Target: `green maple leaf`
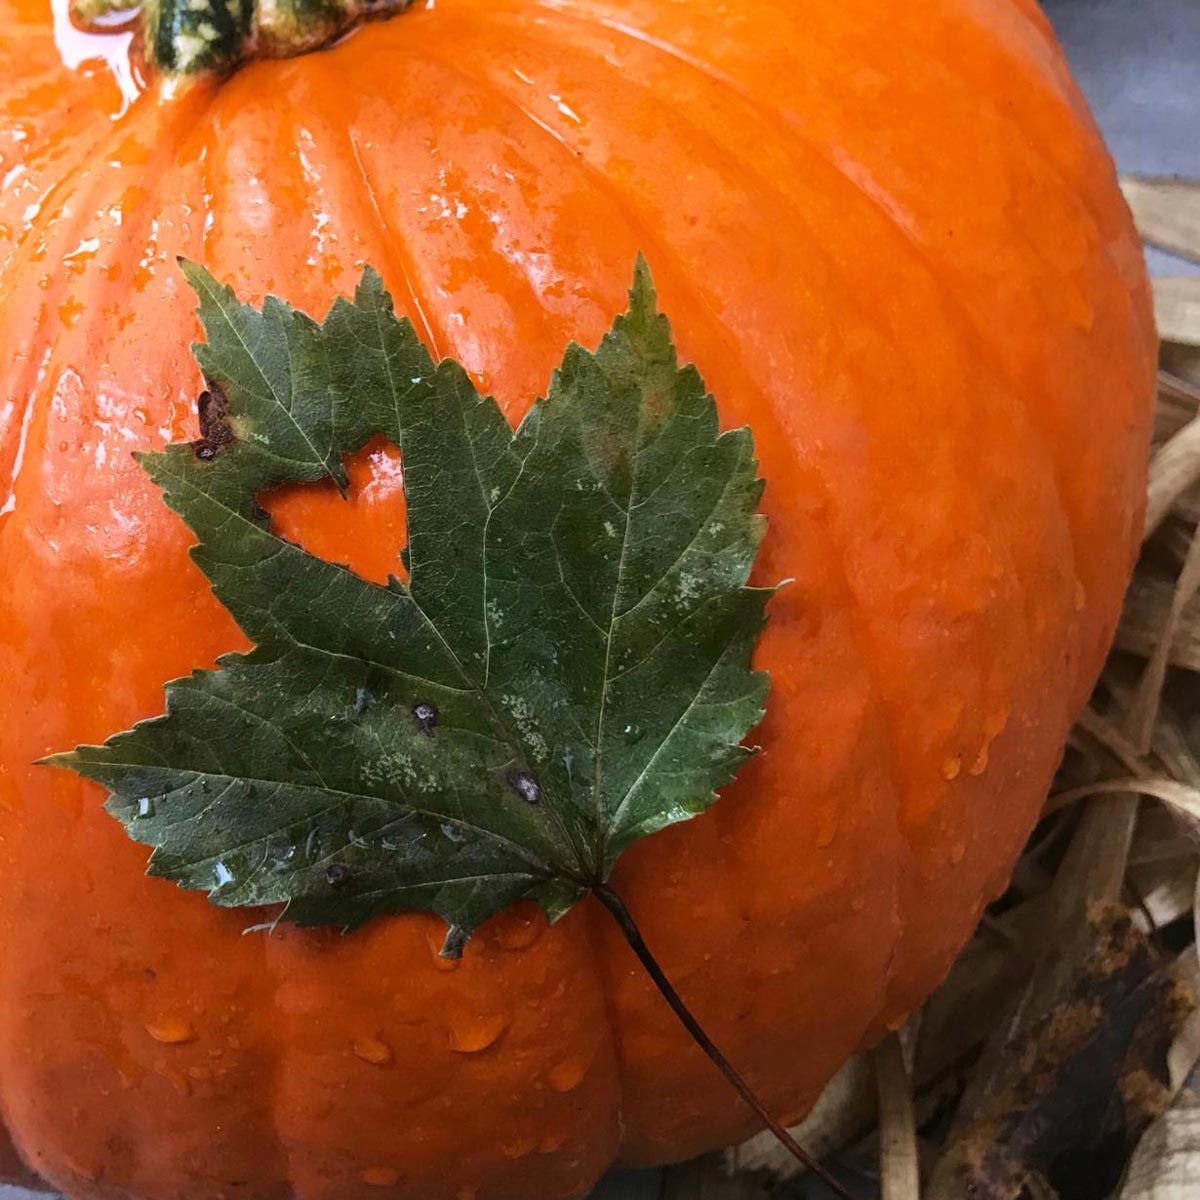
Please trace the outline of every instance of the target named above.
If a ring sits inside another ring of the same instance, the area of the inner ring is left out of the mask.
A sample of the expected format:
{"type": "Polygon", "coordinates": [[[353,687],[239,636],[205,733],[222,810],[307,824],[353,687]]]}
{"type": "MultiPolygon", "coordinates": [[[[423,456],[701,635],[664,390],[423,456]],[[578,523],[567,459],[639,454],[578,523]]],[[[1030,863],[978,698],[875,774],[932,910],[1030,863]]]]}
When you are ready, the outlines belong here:
{"type": "Polygon", "coordinates": [[[748,429],[719,434],[715,406],[695,369],[680,367],[645,264],[639,261],[629,304],[595,354],[571,344],[544,398],[513,432],[493,400],[480,397],[457,362],[434,363],[373,272],[319,324],[272,297],[255,311],[197,267],[185,264],[209,341],[194,348],[211,390],[201,401],[202,440],[141,456],[142,464],[199,539],[192,556],[256,648],[166,686],[166,715],[52,760],[106,786],[109,808],[135,840],[154,847],[148,869],[227,906],[284,904],[290,920],[352,927],[380,912],[426,909],[449,921],[451,953],[480,922],[521,897],[538,900],[553,920],[608,877],[618,856],[637,839],[705,810],[751,752],[740,743],[761,718],[767,682],[750,664],[770,591],[745,586],[765,525],[756,508],[762,491],[748,429]],[[408,512],[407,582],[378,586],[277,536],[255,496],[282,483],[345,482],[343,457],[381,433],[401,450],[408,512]]]}

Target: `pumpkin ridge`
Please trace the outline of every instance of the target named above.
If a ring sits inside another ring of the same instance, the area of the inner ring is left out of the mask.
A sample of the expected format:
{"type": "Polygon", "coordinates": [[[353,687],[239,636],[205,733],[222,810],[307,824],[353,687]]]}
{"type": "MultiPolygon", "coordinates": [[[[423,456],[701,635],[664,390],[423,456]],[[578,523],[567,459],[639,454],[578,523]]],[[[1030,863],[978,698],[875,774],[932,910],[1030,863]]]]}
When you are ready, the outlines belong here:
{"type": "MultiPolygon", "coordinates": [[[[57,131],[69,150],[74,151],[74,157],[65,167],[53,162],[55,180],[37,200],[37,208],[11,244],[9,252],[0,265],[0,284],[4,281],[12,268],[29,265],[29,258],[17,262],[21,249],[42,230],[59,194],[77,180],[79,173],[91,163],[101,161],[104,147],[114,148],[120,133],[124,132],[123,122],[133,109],[115,120],[107,119],[100,110],[68,106],[65,115],[67,122],[73,118],[79,123],[68,137],[57,131]],[[76,144],[91,123],[98,125],[97,136],[83,145],[76,144]]],[[[38,163],[35,151],[26,167],[29,174],[43,173],[52,168],[45,158],[38,163]]],[[[41,149],[47,159],[60,147],[58,139],[49,139],[41,149]]],[[[98,171],[92,180],[93,188],[98,188],[104,176],[98,171]]],[[[94,214],[83,204],[79,222],[94,214]]],[[[40,76],[48,76],[52,73],[47,69],[40,76]]],[[[89,190],[86,195],[94,195],[94,190],[89,190]]],[[[61,212],[61,205],[53,210],[61,212]]]]}
{"type": "Polygon", "coordinates": [[[445,343],[445,330],[440,337],[434,327],[430,314],[431,308],[418,291],[413,261],[405,246],[404,236],[400,229],[385,216],[372,177],[352,128],[348,127],[346,136],[372,212],[382,234],[381,241],[389,258],[403,280],[425,335],[426,343],[435,361],[439,361],[444,357],[440,349],[445,343]]]}
{"type": "Polygon", "coordinates": [[[583,906],[586,913],[584,924],[589,950],[588,960],[594,965],[594,982],[600,996],[606,1024],[606,1040],[616,1086],[613,1120],[616,1132],[616,1153],[619,1159],[627,1134],[626,1121],[627,1071],[623,1044],[619,1033],[621,1022],[615,1000],[613,973],[615,969],[614,956],[604,951],[606,936],[611,934],[609,923],[611,919],[594,897],[589,896],[583,906]]]}
{"type": "MultiPolygon", "coordinates": [[[[262,1043],[268,1067],[260,1082],[266,1093],[266,1099],[260,1110],[264,1118],[264,1128],[255,1134],[265,1133],[270,1140],[273,1159],[277,1160],[280,1169],[278,1181],[289,1196],[296,1191],[292,1157],[292,1148],[284,1136],[283,1109],[283,1083],[289,1056],[294,1050],[287,1038],[263,1038],[262,1043]]],[[[270,938],[273,930],[246,936],[254,936],[260,939],[259,966],[263,978],[270,979],[270,987],[267,993],[271,1016],[267,1027],[283,1028],[283,1016],[280,995],[283,979],[271,952],[270,938]]],[[[240,1129],[239,1134],[244,1137],[246,1132],[240,1129]]]]}
{"type": "MultiPolygon", "coordinates": [[[[61,203],[51,201],[72,184],[80,184],[79,171],[107,143],[115,145],[120,135],[129,136],[122,118],[112,123],[72,168],[48,190],[28,230],[0,270],[0,288],[12,273],[31,266],[37,246],[31,235],[53,223],[72,200],[78,200],[80,209],[49,235],[50,243],[69,247],[96,214],[93,201],[111,185],[106,169],[96,170],[82,187],[61,197],[61,203]]],[[[13,445],[13,474],[9,484],[9,495],[16,495],[21,448],[35,419],[39,390],[33,383],[59,345],[64,331],[60,326],[53,341],[43,350],[43,360],[29,354],[7,387],[13,394],[25,396],[25,404],[15,428],[20,431],[13,445]]],[[[163,175],[175,163],[170,136],[152,139],[157,148],[152,166],[143,177],[148,193],[163,175]]],[[[37,302],[40,322],[48,311],[54,311],[63,293],[73,285],[70,273],[62,270],[52,273],[50,286],[42,290],[37,302]]],[[[0,313],[6,316],[22,295],[18,286],[5,291],[0,302],[0,313]]],[[[187,115],[182,109],[164,113],[168,133],[183,122],[187,115]]],[[[0,446],[0,465],[6,464],[9,438],[5,430],[0,446]]],[[[0,533],[6,524],[7,511],[0,509],[0,533]]],[[[47,257],[63,257],[48,245],[44,252],[47,257]]],[[[53,399],[52,392],[41,396],[47,404],[53,399]]],[[[122,236],[121,244],[128,244],[128,238],[122,236]]],[[[26,286],[27,292],[33,289],[33,283],[26,286]]]]}

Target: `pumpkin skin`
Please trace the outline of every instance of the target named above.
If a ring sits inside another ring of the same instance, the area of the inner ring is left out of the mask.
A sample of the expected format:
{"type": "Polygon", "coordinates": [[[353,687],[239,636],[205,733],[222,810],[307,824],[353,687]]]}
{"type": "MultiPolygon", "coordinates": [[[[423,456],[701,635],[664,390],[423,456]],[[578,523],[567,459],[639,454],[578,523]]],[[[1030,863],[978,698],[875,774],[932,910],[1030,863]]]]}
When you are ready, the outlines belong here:
{"type": "MultiPolygon", "coordinates": [[[[0,0],[0,334],[0,1108],[24,1162],[71,1198],[518,1200],[583,1196],[614,1158],[638,1165],[682,1158],[746,1135],[754,1121],[683,1033],[598,908],[586,903],[552,929],[528,906],[485,925],[458,966],[437,959],[441,922],[419,915],[378,920],[351,937],[292,929],[242,936],[254,913],[223,911],[144,873],[145,855],[101,809],[102,789],[32,762],[162,711],[162,684],[246,643],[185,553],[191,539],[129,454],[196,434],[193,300],[172,260],[187,254],[256,302],[269,291],[319,313],[372,262],[437,354],[454,354],[515,421],[543,387],[569,338],[594,345],[622,303],[636,251],[646,252],[682,352],[707,378],[726,425],[751,424],[768,484],[760,580],[795,579],[777,595],[757,659],[773,678],[760,755],[710,814],[634,847],[614,880],[670,974],[715,1038],[776,1111],[797,1118],[848,1054],[900,1021],[942,977],[987,902],[1001,891],[1109,643],[1139,534],[1156,344],[1139,246],[1101,141],[1034,0],[926,0],[917,10],[877,0],[747,0],[717,9],[680,0],[452,0],[362,29],[333,49],[164,94],[158,81],[130,101],[98,52],[122,59],[121,40],[59,38],[80,67],[64,67],[44,0],[0,0]]],[[[382,579],[404,541],[397,455],[376,444],[354,460],[351,503],[316,488],[272,498],[277,526],[314,550],[382,579]]]]}

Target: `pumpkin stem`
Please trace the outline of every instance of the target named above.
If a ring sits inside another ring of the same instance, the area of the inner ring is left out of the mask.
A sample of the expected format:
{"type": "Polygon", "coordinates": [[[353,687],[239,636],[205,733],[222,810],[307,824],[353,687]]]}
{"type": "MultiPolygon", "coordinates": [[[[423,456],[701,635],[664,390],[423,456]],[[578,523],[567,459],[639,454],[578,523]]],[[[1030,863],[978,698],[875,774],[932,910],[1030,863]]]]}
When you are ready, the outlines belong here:
{"type": "MultiPolygon", "coordinates": [[[[365,20],[395,14],[409,8],[416,0],[142,0],[140,6],[146,55],[166,75],[180,76],[230,72],[244,62],[256,58],[280,58],[304,54],[332,42],[365,20]]],[[[125,0],[72,0],[72,18],[81,26],[100,33],[113,27],[113,13],[140,7],[125,0]]]]}
{"type": "Polygon", "coordinates": [[[829,1190],[841,1200],[853,1200],[851,1194],[817,1161],[799,1144],[782,1123],[773,1116],[743,1078],[713,1042],[676,990],[646,943],[632,915],[617,893],[606,885],[600,884],[593,887],[593,893],[609,911],[640,962],[689,1034],[774,1136],[805,1168],[822,1181],[829,1190]]]}

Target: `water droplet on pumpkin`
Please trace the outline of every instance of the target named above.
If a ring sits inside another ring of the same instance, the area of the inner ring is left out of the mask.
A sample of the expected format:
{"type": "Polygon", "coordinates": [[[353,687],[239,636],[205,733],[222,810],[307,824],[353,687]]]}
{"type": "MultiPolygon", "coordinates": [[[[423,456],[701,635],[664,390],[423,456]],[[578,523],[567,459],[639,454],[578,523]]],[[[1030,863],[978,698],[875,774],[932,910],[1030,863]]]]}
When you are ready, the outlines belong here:
{"type": "Polygon", "coordinates": [[[552,1153],[560,1149],[564,1144],[566,1139],[564,1135],[558,1134],[548,1134],[543,1136],[539,1143],[538,1148],[541,1153],[547,1154],[552,1153]]]}
{"type": "Polygon", "coordinates": [[[1086,589],[1082,581],[1077,579],[1074,592],[1074,604],[1076,612],[1081,612],[1086,607],[1087,601],[1087,594],[1086,589]]]}
{"type": "Polygon", "coordinates": [[[188,1019],[179,1015],[167,1014],[151,1022],[146,1023],[144,1027],[149,1036],[159,1043],[175,1045],[193,1041],[197,1037],[194,1027],[188,1019]]]}
{"type": "Polygon", "coordinates": [[[456,1194],[456,1200],[477,1200],[478,1194],[478,1189],[470,1186],[459,1189],[456,1194]]]}
{"type": "Polygon", "coordinates": [[[960,842],[953,844],[949,851],[949,860],[952,865],[958,865],[964,860],[966,853],[966,845],[960,842]]]}
{"type": "Polygon", "coordinates": [[[478,1053],[486,1050],[497,1042],[508,1027],[508,1018],[499,1014],[493,1014],[466,1019],[450,1030],[450,1044],[452,1049],[460,1053],[478,1053]]]}
{"type": "Polygon", "coordinates": [[[836,808],[828,808],[819,817],[816,846],[823,849],[829,847],[836,838],[839,822],[839,813],[836,808]]]}
{"type": "Polygon", "coordinates": [[[506,1158],[515,1159],[527,1156],[537,1148],[538,1142],[536,1138],[526,1137],[505,1144],[501,1149],[506,1158]]]}
{"type": "Polygon", "coordinates": [[[590,1068],[590,1062],[583,1058],[576,1057],[566,1059],[557,1064],[550,1072],[548,1080],[552,1089],[557,1092],[564,1093],[572,1091],[579,1087],[590,1068]]]}
{"type": "Polygon", "coordinates": [[[367,1063],[381,1066],[390,1063],[393,1057],[393,1051],[387,1043],[376,1037],[370,1036],[363,1036],[354,1039],[352,1044],[355,1055],[367,1063]]]}
{"type": "Polygon", "coordinates": [[[399,1171],[395,1168],[382,1166],[374,1166],[363,1170],[360,1177],[368,1186],[381,1187],[394,1187],[400,1180],[401,1176],[399,1171]]]}
{"type": "Polygon", "coordinates": [[[987,769],[989,758],[989,748],[986,743],[980,749],[970,767],[969,772],[971,776],[976,777],[981,776],[987,769]]]}
{"type": "Polygon", "coordinates": [[[191,1083],[187,1076],[172,1067],[165,1067],[158,1073],[168,1081],[177,1092],[186,1097],[191,1095],[191,1083]]]}
{"type": "Polygon", "coordinates": [[[98,1167],[72,1158],[67,1158],[64,1163],[68,1171],[78,1177],[90,1182],[96,1182],[100,1176],[100,1171],[98,1167]]]}
{"type": "Polygon", "coordinates": [[[1007,725],[1011,712],[1011,708],[1007,706],[1005,708],[999,709],[990,714],[984,723],[984,732],[986,740],[990,742],[999,736],[1007,725]]]}
{"type": "Polygon", "coordinates": [[[513,913],[506,914],[496,930],[496,941],[503,949],[514,951],[526,949],[539,940],[545,928],[544,919],[539,915],[528,917],[513,913]]]}
{"type": "Polygon", "coordinates": [[[941,768],[941,772],[943,779],[949,782],[957,779],[961,772],[962,766],[962,760],[961,756],[955,755],[944,758],[941,768]]]}

